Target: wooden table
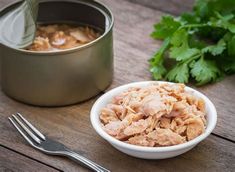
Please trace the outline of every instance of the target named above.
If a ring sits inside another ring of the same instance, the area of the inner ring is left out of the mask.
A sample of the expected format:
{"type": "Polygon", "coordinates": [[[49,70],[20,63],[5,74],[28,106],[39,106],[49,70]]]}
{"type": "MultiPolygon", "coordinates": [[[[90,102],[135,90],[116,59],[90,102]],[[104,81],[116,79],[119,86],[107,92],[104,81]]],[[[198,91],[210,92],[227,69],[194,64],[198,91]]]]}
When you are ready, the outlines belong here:
{"type": "MultiPolygon", "coordinates": [[[[4,93],[0,92],[0,171],[88,171],[75,163],[64,158],[48,156],[30,147],[22,138],[8,121],[7,117],[13,113],[20,112],[48,136],[63,143],[67,146],[113,171],[128,172],[132,171],[139,172],[164,171],[235,171],[235,116],[234,112],[235,108],[235,76],[230,76],[221,82],[214,84],[198,88],[198,89],[206,94],[215,103],[218,113],[218,122],[215,130],[206,140],[202,142],[192,150],[178,157],[164,160],[144,160],[131,157],[124,154],[118,151],[96,134],[91,125],[89,119],[89,112],[96,98],[77,105],[57,108],[46,108],[29,106],[10,99],[4,93]]],[[[148,71],[148,60],[161,43],[148,37],[152,30],[152,26],[155,22],[159,21],[161,16],[166,12],[174,14],[178,14],[183,10],[188,10],[192,6],[188,0],[169,0],[165,1],[159,0],[154,1],[152,0],[100,0],[110,7],[115,16],[114,38],[115,58],[115,72],[113,82],[109,89],[124,84],[134,81],[150,80],[151,77],[148,71]]],[[[0,8],[9,3],[15,0],[0,0],[0,8]]]]}

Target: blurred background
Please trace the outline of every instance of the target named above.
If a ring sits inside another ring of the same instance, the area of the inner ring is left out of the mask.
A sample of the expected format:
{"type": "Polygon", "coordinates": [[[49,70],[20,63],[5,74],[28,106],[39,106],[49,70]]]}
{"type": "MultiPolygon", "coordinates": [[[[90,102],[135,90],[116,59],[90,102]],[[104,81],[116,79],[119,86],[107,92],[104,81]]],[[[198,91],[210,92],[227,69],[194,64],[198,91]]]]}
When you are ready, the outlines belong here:
{"type": "MultiPolygon", "coordinates": [[[[195,0],[128,0],[135,3],[136,3],[152,8],[156,9],[160,11],[166,12],[177,15],[181,13],[183,11],[190,11],[192,8],[194,1],[195,0]]],[[[0,6],[6,5],[7,4],[11,2],[18,1],[20,0],[0,0],[0,6]]]]}
{"type": "Polygon", "coordinates": [[[191,10],[194,3],[194,0],[129,0],[129,1],[141,4],[142,5],[147,6],[147,7],[156,9],[160,11],[166,12],[177,15],[181,13],[183,11],[189,11],[191,10]]]}

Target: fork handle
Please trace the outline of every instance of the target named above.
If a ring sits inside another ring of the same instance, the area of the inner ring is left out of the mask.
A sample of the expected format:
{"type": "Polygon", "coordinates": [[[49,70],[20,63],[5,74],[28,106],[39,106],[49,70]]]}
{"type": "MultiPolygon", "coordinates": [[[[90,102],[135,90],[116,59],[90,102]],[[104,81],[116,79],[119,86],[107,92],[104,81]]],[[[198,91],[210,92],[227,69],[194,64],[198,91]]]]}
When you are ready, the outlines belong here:
{"type": "Polygon", "coordinates": [[[92,170],[96,172],[109,172],[111,171],[103,167],[88,159],[80,155],[75,152],[71,151],[67,151],[63,154],[69,158],[78,162],[82,164],[92,170]]]}

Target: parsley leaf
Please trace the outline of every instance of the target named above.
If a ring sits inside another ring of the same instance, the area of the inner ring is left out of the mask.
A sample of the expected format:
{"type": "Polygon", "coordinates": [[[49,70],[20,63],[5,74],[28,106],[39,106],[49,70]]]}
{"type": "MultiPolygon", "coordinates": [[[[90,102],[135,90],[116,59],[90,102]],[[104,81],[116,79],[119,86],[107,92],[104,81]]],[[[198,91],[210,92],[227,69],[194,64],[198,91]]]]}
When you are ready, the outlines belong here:
{"type": "Polygon", "coordinates": [[[172,16],[166,15],[168,16],[163,16],[159,24],[154,25],[155,30],[151,35],[153,38],[158,39],[164,39],[171,36],[181,25],[180,26],[180,22],[176,21],[172,16]]]}
{"type": "Polygon", "coordinates": [[[217,78],[222,77],[221,72],[216,65],[215,62],[210,60],[205,60],[202,56],[200,59],[195,62],[194,60],[190,65],[191,70],[190,72],[192,76],[193,77],[194,77],[197,82],[198,85],[202,85],[211,82],[215,82],[217,78]]]}
{"type": "Polygon", "coordinates": [[[197,83],[197,85],[203,85],[212,82],[218,81],[225,74],[230,74],[235,73],[235,0],[196,0],[193,11],[184,13],[178,17],[174,17],[167,15],[162,17],[161,21],[157,24],[154,25],[154,30],[152,34],[152,38],[163,40],[163,44],[154,56],[150,59],[150,71],[156,80],[165,78],[170,81],[188,83],[190,79],[194,79],[197,83]],[[167,55],[175,63],[174,67],[169,69],[164,66],[167,55]]]}
{"type": "Polygon", "coordinates": [[[235,35],[233,36],[232,36],[228,42],[228,46],[227,44],[228,48],[227,46],[228,50],[228,55],[231,56],[235,56],[235,35]]]}
{"type": "Polygon", "coordinates": [[[202,50],[203,53],[210,53],[214,56],[219,55],[226,49],[226,44],[224,40],[222,39],[215,45],[211,45],[204,48],[202,50]]]}
{"type": "Polygon", "coordinates": [[[170,50],[170,57],[177,60],[178,61],[180,61],[188,59],[197,54],[200,52],[198,49],[194,48],[189,48],[188,41],[188,35],[186,31],[187,30],[181,29],[179,30],[177,30],[172,37],[171,41],[172,47],[170,50]]]}
{"type": "Polygon", "coordinates": [[[165,75],[167,71],[166,71],[165,67],[164,67],[162,62],[161,62],[156,65],[151,67],[150,72],[152,72],[153,76],[154,79],[159,80],[157,79],[162,79],[164,75],[165,75]]]}
{"type": "Polygon", "coordinates": [[[235,60],[230,60],[232,61],[226,61],[228,62],[224,63],[223,68],[226,73],[230,74],[235,73],[235,60]]]}
{"type": "Polygon", "coordinates": [[[235,33],[235,24],[232,23],[232,19],[234,19],[234,15],[232,14],[230,14],[223,16],[217,12],[215,12],[217,19],[215,18],[211,19],[210,23],[209,21],[208,24],[213,26],[216,27],[220,27],[226,29],[228,29],[230,32],[235,33]]]}
{"type": "Polygon", "coordinates": [[[188,83],[189,75],[189,68],[187,63],[182,63],[184,64],[179,64],[174,67],[174,68],[170,70],[166,76],[166,78],[170,81],[172,81],[180,83],[188,83]]]}
{"type": "Polygon", "coordinates": [[[219,61],[221,65],[222,70],[226,73],[228,74],[232,74],[235,73],[235,56],[231,57],[233,56],[225,56],[227,57],[222,57],[224,58],[219,61]]]}
{"type": "Polygon", "coordinates": [[[163,65],[163,60],[165,51],[168,49],[170,43],[170,39],[168,38],[169,39],[165,39],[165,40],[160,48],[153,57],[149,60],[150,64],[150,71],[153,75],[153,78],[157,80],[160,79],[164,78],[163,77],[166,73],[167,72],[164,66],[163,65]]]}

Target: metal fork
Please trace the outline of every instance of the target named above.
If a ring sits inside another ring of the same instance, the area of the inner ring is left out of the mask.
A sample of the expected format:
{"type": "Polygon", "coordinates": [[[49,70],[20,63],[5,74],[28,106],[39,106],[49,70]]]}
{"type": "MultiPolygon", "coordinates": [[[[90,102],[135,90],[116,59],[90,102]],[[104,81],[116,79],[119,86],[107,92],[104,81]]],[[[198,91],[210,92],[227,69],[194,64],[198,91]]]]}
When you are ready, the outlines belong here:
{"type": "Polygon", "coordinates": [[[46,137],[19,113],[16,113],[16,115],[13,114],[9,119],[10,121],[13,125],[29,144],[35,148],[47,154],[54,155],[64,156],[74,160],[78,162],[82,165],[96,172],[110,172],[110,171],[86,158],[72,151],[64,145],[56,141],[50,139],[46,137]]]}

